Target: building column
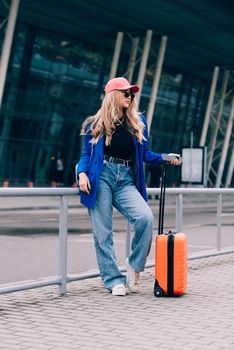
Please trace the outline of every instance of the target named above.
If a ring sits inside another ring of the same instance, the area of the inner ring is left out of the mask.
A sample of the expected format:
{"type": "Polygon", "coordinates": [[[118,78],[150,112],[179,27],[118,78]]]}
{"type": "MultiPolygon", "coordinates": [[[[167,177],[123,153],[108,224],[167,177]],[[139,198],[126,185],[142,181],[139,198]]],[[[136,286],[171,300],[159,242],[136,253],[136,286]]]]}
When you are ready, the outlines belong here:
{"type": "Polygon", "coordinates": [[[208,153],[208,159],[207,174],[209,178],[209,174],[213,159],[214,152],[216,144],[217,136],[220,125],[221,116],[223,111],[224,104],[226,93],[230,72],[229,70],[225,70],[221,89],[221,93],[217,115],[215,123],[215,128],[213,134],[212,133],[211,145],[210,149],[208,153]]]}
{"type": "Polygon", "coordinates": [[[218,79],[219,71],[219,67],[215,67],[214,69],[211,87],[209,97],[206,111],[203,126],[202,133],[200,141],[200,146],[203,147],[205,146],[206,138],[209,124],[210,118],[210,114],[211,112],[214,99],[216,87],[218,79]]]}
{"type": "Polygon", "coordinates": [[[168,37],[166,36],[162,36],[159,50],[159,54],[157,58],[156,66],[155,70],[153,83],[151,91],[150,100],[148,105],[147,116],[147,121],[149,133],[150,133],[151,126],[156,102],[159,84],[164,59],[167,42],[168,37]]]}
{"type": "Polygon", "coordinates": [[[115,78],[116,76],[118,65],[120,54],[122,46],[124,34],[123,32],[118,32],[117,34],[115,46],[112,62],[111,67],[109,78],[110,79],[115,78]]]}
{"type": "Polygon", "coordinates": [[[216,181],[215,186],[219,188],[221,185],[222,177],[228,150],[229,145],[231,136],[233,123],[234,115],[234,97],[233,95],[232,101],[231,108],[229,116],[228,124],[227,125],[225,137],[223,146],[222,153],[218,169],[216,181]]]}
{"type": "Polygon", "coordinates": [[[137,52],[139,44],[139,37],[134,37],[132,41],[132,45],[130,57],[127,72],[127,76],[126,76],[129,82],[131,83],[134,70],[135,64],[136,64],[136,60],[137,52]]]}
{"type": "Polygon", "coordinates": [[[10,54],[12,46],[13,36],[15,28],[18,11],[20,0],[12,0],[7,25],[7,27],[3,44],[2,53],[1,51],[0,72],[0,109],[1,109],[4,90],[7,72],[9,62],[10,54]]]}
{"type": "MultiPolygon", "coordinates": [[[[142,87],[145,75],[146,67],[150,50],[151,43],[153,32],[152,30],[147,30],[145,40],[142,56],[137,81],[137,85],[141,86],[140,87],[140,89],[142,89],[142,87]]],[[[137,98],[138,106],[140,103],[141,93],[142,91],[140,90],[139,95],[138,93],[137,98]]]]}
{"type": "Polygon", "coordinates": [[[234,168],[234,146],[233,144],[232,151],[232,152],[230,160],[227,174],[225,183],[225,187],[230,187],[232,179],[234,168]]]}

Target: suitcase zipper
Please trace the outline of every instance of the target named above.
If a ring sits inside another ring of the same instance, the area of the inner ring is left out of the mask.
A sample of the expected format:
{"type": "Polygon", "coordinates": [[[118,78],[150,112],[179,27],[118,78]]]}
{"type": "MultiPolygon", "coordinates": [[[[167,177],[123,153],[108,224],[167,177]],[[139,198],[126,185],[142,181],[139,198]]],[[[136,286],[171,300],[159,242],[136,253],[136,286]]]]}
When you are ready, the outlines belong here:
{"type": "Polygon", "coordinates": [[[174,233],[173,235],[172,233],[168,235],[168,261],[167,265],[168,269],[167,274],[167,292],[168,296],[173,296],[174,294],[174,233]]]}

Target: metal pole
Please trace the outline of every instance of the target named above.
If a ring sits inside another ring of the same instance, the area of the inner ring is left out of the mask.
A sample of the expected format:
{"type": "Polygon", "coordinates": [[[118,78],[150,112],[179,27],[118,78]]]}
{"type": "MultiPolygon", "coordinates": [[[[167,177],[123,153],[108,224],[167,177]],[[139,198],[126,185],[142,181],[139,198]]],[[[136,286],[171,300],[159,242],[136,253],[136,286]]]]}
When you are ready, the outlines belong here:
{"type": "MultiPolygon", "coordinates": [[[[137,85],[139,85],[141,89],[143,84],[146,68],[147,62],[149,54],[151,43],[153,32],[152,30],[147,30],[146,35],[143,51],[142,56],[141,62],[138,75],[137,81],[137,85]]],[[[140,104],[141,92],[141,90],[139,94],[137,94],[137,98],[138,104],[140,104]]]]}
{"type": "Polygon", "coordinates": [[[59,273],[61,278],[60,287],[60,294],[62,295],[66,294],[67,271],[67,205],[67,198],[61,195],[60,200],[60,204],[59,225],[59,273]]]}
{"type": "Polygon", "coordinates": [[[217,176],[216,180],[215,187],[220,187],[224,168],[228,150],[228,148],[231,136],[233,123],[234,115],[234,97],[233,95],[232,102],[229,118],[226,130],[226,132],[223,146],[222,153],[218,169],[217,176]]]}
{"type": "Polygon", "coordinates": [[[162,36],[160,45],[159,54],[157,58],[156,66],[154,75],[154,79],[151,91],[150,100],[148,105],[147,118],[148,129],[149,131],[150,132],[155,105],[157,97],[158,90],[160,78],[161,76],[162,67],[164,59],[167,43],[168,36],[162,36]]]}
{"type": "Polygon", "coordinates": [[[12,45],[13,37],[16,21],[19,5],[20,0],[12,0],[11,5],[8,21],[5,36],[1,55],[0,68],[0,109],[1,109],[4,90],[5,85],[6,77],[9,61],[10,54],[12,45]]]}
{"type": "Polygon", "coordinates": [[[109,79],[111,79],[115,77],[116,76],[119,59],[120,53],[121,51],[124,34],[123,32],[118,32],[117,34],[115,46],[114,53],[112,61],[110,75],[109,74],[109,79]]]}
{"type": "Polygon", "coordinates": [[[212,109],[212,105],[214,100],[215,92],[218,79],[219,71],[219,67],[215,67],[214,69],[211,87],[206,111],[204,120],[202,133],[200,141],[200,145],[201,147],[205,146],[206,137],[210,119],[210,114],[212,109]]]}
{"type": "Polygon", "coordinates": [[[229,70],[225,70],[224,76],[221,89],[221,94],[219,107],[218,109],[216,122],[215,129],[212,136],[211,147],[210,151],[208,155],[208,164],[207,173],[209,174],[213,159],[214,152],[216,144],[217,137],[218,131],[220,124],[221,117],[223,110],[225,98],[226,91],[230,74],[230,72],[229,70]]]}
{"type": "Polygon", "coordinates": [[[227,175],[225,183],[225,187],[230,187],[233,173],[234,169],[234,146],[232,149],[232,153],[231,158],[229,164],[227,175]]]}
{"type": "Polygon", "coordinates": [[[207,165],[207,147],[204,147],[204,152],[203,165],[204,169],[203,178],[203,186],[206,186],[208,181],[207,165]]]}
{"type": "Polygon", "coordinates": [[[129,257],[130,253],[130,249],[131,237],[131,226],[129,222],[127,222],[126,238],[125,254],[126,258],[129,257]]]}
{"type": "Polygon", "coordinates": [[[217,251],[220,251],[221,249],[221,235],[222,217],[222,194],[218,194],[217,197],[217,228],[216,241],[216,245],[217,251]]]}
{"type": "Polygon", "coordinates": [[[191,132],[190,135],[190,151],[189,166],[189,182],[190,186],[192,184],[193,168],[193,142],[194,144],[193,137],[193,132],[191,132]]]}
{"type": "Polygon", "coordinates": [[[182,194],[178,194],[176,197],[176,230],[177,232],[181,232],[182,230],[182,226],[183,218],[182,214],[183,206],[183,199],[182,194]]]}
{"type": "Polygon", "coordinates": [[[136,61],[136,57],[139,44],[139,37],[135,37],[134,39],[133,37],[131,52],[128,66],[127,73],[127,78],[130,83],[131,83],[133,74],[136,61]]]}

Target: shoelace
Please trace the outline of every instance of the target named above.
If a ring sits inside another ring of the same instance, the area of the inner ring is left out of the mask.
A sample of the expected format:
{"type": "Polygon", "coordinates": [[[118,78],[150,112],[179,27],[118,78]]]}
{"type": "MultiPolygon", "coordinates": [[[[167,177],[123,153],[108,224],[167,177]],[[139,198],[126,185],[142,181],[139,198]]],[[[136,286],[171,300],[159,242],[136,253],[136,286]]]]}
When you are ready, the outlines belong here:
{"type": "Polygon", "coordinates": [[[135,272],[135,284],[137,285],[139,282],[140,277],[140,273],[139,272],[135,272]]]}
{"type": "Polygon", "coordinates": [[[134,278],[131,279],[130,284],[134,286],[134,285],[138,285],[139,284],[140,276],[140,272],[132,272],[132,274],[134,278]]]}
{"type": "Polygon", "coordinates": [[[122,284],[121,286],[119,286],[115,289],[120,290],[122,290],[120,291],[125,290],[125,288],[122,284]]]}

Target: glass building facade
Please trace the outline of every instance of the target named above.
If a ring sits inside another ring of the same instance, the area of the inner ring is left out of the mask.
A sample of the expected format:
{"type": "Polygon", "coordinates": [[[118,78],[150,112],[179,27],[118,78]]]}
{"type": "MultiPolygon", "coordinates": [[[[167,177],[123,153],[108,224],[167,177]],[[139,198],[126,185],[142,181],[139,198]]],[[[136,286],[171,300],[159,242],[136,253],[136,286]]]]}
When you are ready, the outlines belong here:
{"type": "MultiPolygon", "coordinates": [[[[1,182],[8,180],[12,186],[25,186],[30,180],[37,186],[50,186],[53,181],[70,187],[74,182],[74,166],[79,159],[82,149],[82,138],[79,134],[82,123],[87,116],[91,115],[99,108],[103,95],[103,88],[108,79],[113,51],[99,45],[95,45],[70,37],[31,26],[18,23],[16,27],[4,94],[2,107],[0,113],[0,155],[1,159],[0,176],[1,182]]],[[[198,145],[209,91],[209,82],[196,77],[183,74],[172,70],[165,66],[161,77],[157,101],[150,136],[150,143],[151,149],[157,152],[181,152],[181,147],[190,145],[191,132],[193,135],[194,145],[198,145]]],[[[146,114],[154,72],[153,62],[149,60],[142,93],[140,108],[142,112],[146,114]]],[[[127,69],[129,57],[129,51],[124,49],[121,57],[117,75],[124,75],[127,69]]],[[[172,169],[168,181],[170,185],[179,184],[180,180],[179,170],[172,169]]],[[[4,31],[0,30],[0,45],[2,46],[4,31]]],[[[133,81],[136,80],[138,68],[136,64],[133,81]]]]}

